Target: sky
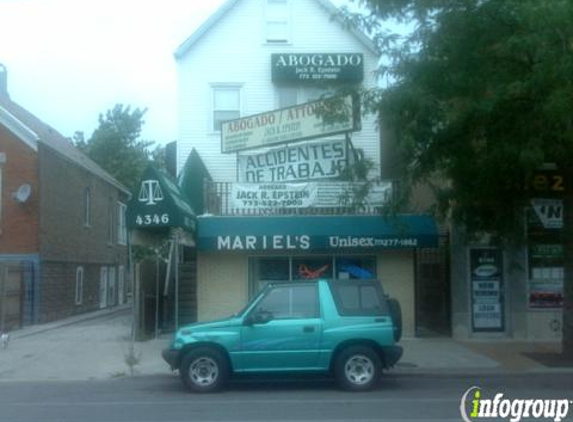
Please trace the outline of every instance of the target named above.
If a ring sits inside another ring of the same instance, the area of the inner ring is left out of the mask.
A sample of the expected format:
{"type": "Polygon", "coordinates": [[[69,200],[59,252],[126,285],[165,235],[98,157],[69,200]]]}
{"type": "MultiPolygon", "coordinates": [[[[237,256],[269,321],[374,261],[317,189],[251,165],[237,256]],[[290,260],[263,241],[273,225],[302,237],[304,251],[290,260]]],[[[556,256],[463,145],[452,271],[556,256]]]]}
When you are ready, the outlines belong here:
{"type": "MultiPolygon", "coordinates": [[[[24,107],[67,137],[72,137],[75,131],[82,131],[88,139],[98,124],[98,116],[119,103],[148,110],[145,116],[141,139],[154,141],[163,145],[177,139],[176,65],[173,53],[225,0],[0,0],[0,62],[6,66],[8,73],[8,91],[11,99],[24,107]]],[[[342,0],[332,2],[340,6],[342,0]]]]}
{"type": "Polygon", "coordinates": [[[147,109],[141,138],[163,144],[177,140],[176,84],[176,65],[173,54],[177,47],[214,12],[224,0],[0,0],[0,62],[6,66],[8,73],[8,91],[11,99],[24,107],[67,137],[71,137],[75,131],[83,131],[88,138],[98,125],[98,116],[118,103],[147,109]]]}

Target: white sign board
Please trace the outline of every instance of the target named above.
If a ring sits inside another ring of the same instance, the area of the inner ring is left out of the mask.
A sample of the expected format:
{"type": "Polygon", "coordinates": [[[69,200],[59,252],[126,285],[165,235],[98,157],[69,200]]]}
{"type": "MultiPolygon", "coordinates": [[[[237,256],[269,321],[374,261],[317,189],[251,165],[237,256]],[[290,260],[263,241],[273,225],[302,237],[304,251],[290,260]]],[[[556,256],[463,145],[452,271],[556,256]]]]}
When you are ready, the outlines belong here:
{"type": "Polygon", "coordinates": [[[231,121],[223,122],[221,130],[221,149],[223,153],[228,153],[303,140],[329,136],[351,131],[359,130],[352,96],[348,95],[343,97],[338,97],[306,103],[295,106],[246,117],[231,121]],[[329,119],[324,119],[323,110],[328,110],[329,119]]]}
{"type": "MultiPolygon", "coordinates": [[[[234,212],[258,210],[265,210],[305,208],[313,207],[322,208],[338,207],[352,204],[352,195],[357,184],[349,182],[337,182],[327,183],[310,182],[304,183],[259,184],[241,183],[232,184],[230,207],[234,212]]],[[[387,182],[378,184],[373,186],[363,204],[364,206],[377,207],[385,205],[391,197],[391,183],[387,182]]]]}
{"type": "Polygon", "coordinates": [[[339,177],[341,170],[347,165],[347,146],[345,140],[333,140],[324,142],[299,144],[282,148],[273,149],[263,153],[251,155],[238,155],[239,177],[239,182],[258,183],[291,182],[339,177]]]}

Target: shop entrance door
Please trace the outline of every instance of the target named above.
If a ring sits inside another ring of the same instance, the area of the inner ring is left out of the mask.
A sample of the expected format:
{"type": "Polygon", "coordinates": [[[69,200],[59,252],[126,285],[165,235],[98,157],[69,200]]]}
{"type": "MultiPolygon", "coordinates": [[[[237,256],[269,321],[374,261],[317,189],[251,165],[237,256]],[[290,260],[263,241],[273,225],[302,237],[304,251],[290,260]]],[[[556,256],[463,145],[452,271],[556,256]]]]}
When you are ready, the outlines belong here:
{"type": "Polygon", "coordinates": [[[451,336],[451,305],[449,259],[449,248],[447,236],[441,236],[438,248],[419,249],[416,254],[415,316],[416,320],[416,336],[422,337],[445,336],[451,336]]]}

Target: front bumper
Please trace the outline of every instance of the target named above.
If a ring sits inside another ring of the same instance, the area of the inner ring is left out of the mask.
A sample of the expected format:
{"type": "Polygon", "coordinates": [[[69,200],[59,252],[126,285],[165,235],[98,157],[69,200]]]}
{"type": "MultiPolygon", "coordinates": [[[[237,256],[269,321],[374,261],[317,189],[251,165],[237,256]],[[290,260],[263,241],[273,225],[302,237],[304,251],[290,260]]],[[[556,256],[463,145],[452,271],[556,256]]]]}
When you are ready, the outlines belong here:
{"type": "Polygon", "coordinates": [[[178,350],[169,349],[166,349],[162,350],[162,355],[163,359],[167,362],[172,370],[178,369],[179,365],[179,357],[180,351],[178,350]]]}
{"type": "Polygon", "coordinates": [[[387,369],[393,367],[399,360],[402,356],[403,352],[403,347],[396,345],[392,346],[388,346],[383,348],[384,367],[387,369]]]}

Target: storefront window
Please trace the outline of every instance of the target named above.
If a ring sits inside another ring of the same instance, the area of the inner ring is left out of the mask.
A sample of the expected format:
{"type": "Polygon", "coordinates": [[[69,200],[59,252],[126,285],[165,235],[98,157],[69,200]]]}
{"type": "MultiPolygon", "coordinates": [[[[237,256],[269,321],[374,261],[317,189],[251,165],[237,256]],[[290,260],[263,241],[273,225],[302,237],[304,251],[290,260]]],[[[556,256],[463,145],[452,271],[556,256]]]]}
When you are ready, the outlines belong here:
{"type": "Polygon", "coordinates": [[[289,258],[268,258],[253,258],[251,261],[251,296],[264,288],[268,283],[273,282],[290,281],[290,262],[289,258]]]}
{"type": "Polygon", "coordinates": [[[293,257],[252,257],[249,262],[249,275],[250,279],[249,292],[251,297],[261,290],[268,284],[272,282],[282,282],[324,279],[376,279],[376,258],[372,256],[295,256],[293,257]]]}
{"type": "Polygon", "coordinates": [[[563,205],[561,200],[553,199],[534,199],[527,215],[528,227],[528,285],[529,289],[528,296],[529,308],[538,309],[563,308],[563,290],[564,266],[562,229],[563,225],[562,215],[563,205]]]}
{"type": "Polygon", "coordinates": [[[336,279],[376,279],[376,263],[374,257],[336,257],[336,279]]]}
{"type": "Polygon", "coordinates": [[[298,280],[333,279],[333,263],[331,257],[308,257],[304,258],[294,258],[292,261],[293,275],[293,279],[298,280]]]}

